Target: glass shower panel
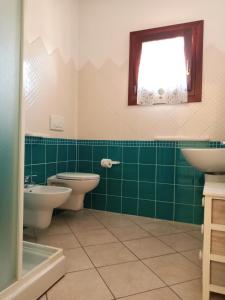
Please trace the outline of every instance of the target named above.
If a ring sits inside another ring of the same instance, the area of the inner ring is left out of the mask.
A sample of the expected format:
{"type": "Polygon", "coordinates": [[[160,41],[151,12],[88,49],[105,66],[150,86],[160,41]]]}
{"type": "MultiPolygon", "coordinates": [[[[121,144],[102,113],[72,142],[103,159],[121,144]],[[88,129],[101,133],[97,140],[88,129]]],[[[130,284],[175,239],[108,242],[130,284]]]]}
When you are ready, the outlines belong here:
{"type": "Polygon", "coordinates": [[[22,7],[21,0],[1,0],[0,3],[0,291],[12,284],[17,278],[17,269],[18,245],[19,241],[17,240],[18,232],[18,171],[19,149],[19,135],[20,113],[20,51],[21,11],[22,7]]]}

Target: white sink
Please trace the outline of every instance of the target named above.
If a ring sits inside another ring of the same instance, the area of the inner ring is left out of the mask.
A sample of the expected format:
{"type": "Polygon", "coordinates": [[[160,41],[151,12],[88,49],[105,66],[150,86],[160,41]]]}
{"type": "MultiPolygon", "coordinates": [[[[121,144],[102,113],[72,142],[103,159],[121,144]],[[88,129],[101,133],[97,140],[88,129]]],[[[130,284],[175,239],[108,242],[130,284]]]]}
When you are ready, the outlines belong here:
{"type": "Polygon", "coordinates": [[[68,198],[72,191],[72,189],[65,187],[47,186],[36,185],[30,186],[24,189],[24,225],[27,226],[36,228],[43,229],[49,226],[51,220],[53,209],[62,205],[68,198]]]}
{"type": "Polygon", "coordinates": [[[185,148],[181,149],[184,156],[189,163],[200,171],[201,171],[205,173],[225,173],[225,148],[201,148],[185,148]]]}

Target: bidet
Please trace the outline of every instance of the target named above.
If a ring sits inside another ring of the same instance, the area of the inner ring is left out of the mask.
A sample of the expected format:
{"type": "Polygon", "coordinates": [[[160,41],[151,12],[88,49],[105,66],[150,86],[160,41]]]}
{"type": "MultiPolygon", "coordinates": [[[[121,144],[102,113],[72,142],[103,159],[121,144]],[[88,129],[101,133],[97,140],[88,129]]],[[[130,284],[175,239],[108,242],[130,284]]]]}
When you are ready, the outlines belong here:
{"type": "Polygon", "coordinates": [[[51,221],[53,209],[57,207],[62,205],[68,198],[72,191],[72,189],[65,187],[48,186],[36,185],[30,185],[24,189],[24,225],[30,227],[36,228],[43,229],[49,226],[51,221]]]}

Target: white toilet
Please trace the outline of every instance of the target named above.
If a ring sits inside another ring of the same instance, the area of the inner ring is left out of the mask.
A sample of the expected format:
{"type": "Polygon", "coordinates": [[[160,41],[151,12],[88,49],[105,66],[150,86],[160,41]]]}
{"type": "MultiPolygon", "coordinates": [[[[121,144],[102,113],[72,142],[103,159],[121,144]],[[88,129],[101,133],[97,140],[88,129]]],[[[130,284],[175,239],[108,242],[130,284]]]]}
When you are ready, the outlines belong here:
{"type": "Polygon", "coordinates": [[[49,178],[48,179],[48,185],[52,185],[59,186],[68,187],[72,189],[72,193],[71,194],[65,203],[59,207],[59,208],[77,211],[82,209],[84,205],[84,198],[86,193],[94,189],[98,184],[100,180],[100,176],[98,174],[74,172],[68,172],[66,173],[60,173],[56,175],[49,178]]]}

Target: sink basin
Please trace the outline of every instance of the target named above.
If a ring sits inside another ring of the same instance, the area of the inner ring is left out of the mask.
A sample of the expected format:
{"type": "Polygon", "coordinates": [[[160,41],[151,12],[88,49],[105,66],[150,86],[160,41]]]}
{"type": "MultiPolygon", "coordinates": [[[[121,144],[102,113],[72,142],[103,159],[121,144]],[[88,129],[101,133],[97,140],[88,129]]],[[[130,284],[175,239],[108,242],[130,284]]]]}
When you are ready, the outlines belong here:
{"type": "Polygon", "coordinates": [[[201,148],[184,148],[182,149],[181,149],[184,156],[189,163],[200,171],[206,173],[225,173],[225,148],[201,148]]]}
{"type": "Polygon", "coordinates": [[[72,191],[70,188],[65,187],[47,186],[35,185],[33,186],[29,186],[24,189],[24,225],[35,228],[43,229],[49,226],[51,220],[53,209],[63,204],[68,198],[72,191]]]}

